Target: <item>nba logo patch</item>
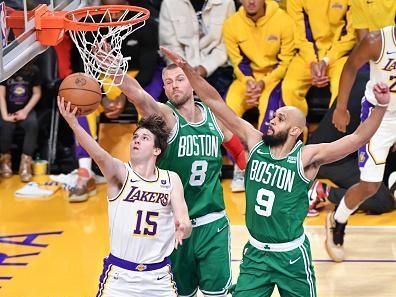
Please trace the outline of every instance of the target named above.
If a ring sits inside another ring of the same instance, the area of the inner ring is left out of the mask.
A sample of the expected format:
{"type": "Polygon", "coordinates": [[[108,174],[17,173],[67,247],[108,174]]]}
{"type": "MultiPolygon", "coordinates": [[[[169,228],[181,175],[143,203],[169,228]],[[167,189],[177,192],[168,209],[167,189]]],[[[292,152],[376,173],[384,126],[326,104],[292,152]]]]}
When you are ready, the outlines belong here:
{"type": "Polygon", "coordinates": [[[166,180],[161,180],[161,184],[164,185],[166,185],[166,180]]]}
{"type": "Polygon", "coordinates": [[[2,2],[0,4],[0,22],[1,36],[2,48],[6,47],[7,43],[7,35],[6,16],[6,9],[5,4],[6,3],[2,2]]]}

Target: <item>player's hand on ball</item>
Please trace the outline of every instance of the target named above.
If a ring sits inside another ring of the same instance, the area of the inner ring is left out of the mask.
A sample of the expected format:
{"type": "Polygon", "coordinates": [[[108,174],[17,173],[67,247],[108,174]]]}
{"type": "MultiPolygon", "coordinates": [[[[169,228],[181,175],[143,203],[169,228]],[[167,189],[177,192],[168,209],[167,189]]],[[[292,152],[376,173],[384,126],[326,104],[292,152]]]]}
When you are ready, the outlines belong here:
{"type": "Polygon", "coordinates": [[[61,114],[69,125],[72,127],[73,124],[77,123],[76,115],[78,108],[76,107],[73,108],[73,110],[71,110],[71,103],[69,102],[68,101],[65,105],[65,101],[63,97],[58,96],[57,98],[57,102],[59,110],[61,114]]]}
{"type": "Polygon", "coordinates": [[[388,105],[390,100],[390,91],[388,85],[382,82],[378,82],[380,83],[375,84],[373,88],[373,91],[376,99],[379,105],[383,107],[388,105]]]}
{"type": "Polygon", "coordinates": [[[178,221],[176,221],[175,224],[176,228],[175,235],[175,249],[177,249],[179,245],[182,245],[183,238],[185,238],[185,228],[183,224],[182,224],[178,221]]]}

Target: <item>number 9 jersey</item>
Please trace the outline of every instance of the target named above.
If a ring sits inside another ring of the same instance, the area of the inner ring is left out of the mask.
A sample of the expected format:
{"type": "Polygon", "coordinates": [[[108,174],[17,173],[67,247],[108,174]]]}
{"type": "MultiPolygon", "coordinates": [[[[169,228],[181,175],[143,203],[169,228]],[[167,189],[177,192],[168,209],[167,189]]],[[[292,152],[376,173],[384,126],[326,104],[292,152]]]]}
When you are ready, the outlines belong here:
{"type": "Polygon", "coordinates": [[[180,177],[184,187],[185,197],[191,219],[203,216],[209,213],[222,211],[225,209],[223,197],[223,192],[220,179],[220,174],[222,166],[222,158],[221,147],[224,137],[222,132],[218,126],[215,117],[206,105],[201,102],[195,102],[202,112],[202,121],[195,123],[188,122],[176,109],[169,101],[167,104],[174,112],[176,119],[176,123],[172,131],[165,154],[158,162],[158,167],[176,172],[180,177]]]}
{"type": "Polygon", "coordinates": [[[110,253],[115,256],[124,260],[136,263],[143,263],[148,264],[161,262],[172,253],[175,243],[175,223],[171,205],[171,196],[172,186],[170,179],[169,172],[166,170],[157,169],[157,176],[156,180],[146,180],[137,174],[132,168],[130,163],[125,163],[127,175],[122,188],[117,196],[109,200],[108,210],[109,214],[110,242],[110,253]]]}
{"type": "Polygon", "coordinates": [[[297,142],[292,150],[286,157],[278,159],[272,156],[269,147],[261,141],[251,150],[245,174],[246,198],[246,225],[251,236],[258,241],[268,243],[281,243],[293,241],[301,236],[304,232],[303,223],[308,211],[308,190],[313,182],[304,176],[304,170],[301,164],[301,149],[303,145],[301,141],[297,142]]]}

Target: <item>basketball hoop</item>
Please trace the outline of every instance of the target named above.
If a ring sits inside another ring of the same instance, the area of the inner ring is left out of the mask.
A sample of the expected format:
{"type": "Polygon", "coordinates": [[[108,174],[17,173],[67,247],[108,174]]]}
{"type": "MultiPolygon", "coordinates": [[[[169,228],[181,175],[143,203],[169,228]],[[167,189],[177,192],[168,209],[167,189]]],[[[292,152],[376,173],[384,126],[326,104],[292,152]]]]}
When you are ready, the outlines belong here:
{"type": "Polygon", "coordinates": [[[87,7],[71,11],[65,14],[65,29],[69,31],[71,37],[79,51],[84,64],[84,72],[97,79],[106,92],[109,92],[113,86],[121,85],[122,81],[115,83],[111,76],[117,74],[121,74],[125,75],[128,70],[128,61],[131,57],[122,57],[121,48],[123,42],[127,36],[144,26],[147,19],[150,15],[148,10],[140,7],[120,5],[109,5],[107,6],[87,7]]]}
{"type": "MultiPolygon", "coordinates": [[[[122,44],[126,37],[143,26],[150,15],[149,11],[142,7],[122,5],[109,5],[86,7],[70,11],[50,11],[46,5],[39,5],[35,10],[29,13],[34,14],[37,40],[43,45],[53,46],[59,44],[64,36],[65,30],[68,30],[73,41],[78,49],[84,64],[84,72],[97,79],[101,86],[107,86],[106,92],[110,91],[111,87],[119,85],[123,82],[113,83],[112,74],[125,75],[128,69],[128,61],[131,57],[123,57],[121,50],[122,44]]],[[[16,32],[20,32],[24,25],[24,18],[22,12],[16,11],[7,18],[7,24],[16,32]]]]}
{"type": "Polygon", "coordinates": [[[65,29],[69,31],[71,37],[79,51],[84,64],[84,72],[97,79],[106,92],[109,92],[113,86],[121,85],[122,80],[117,83],[112,79],[112,75],[117,74],[121,74],[125,75],[128,69],[128,61],[131,57],[123,57],[121,50],[122,44],[126,37],[143,26],[150,14],[148,10],[140,7],[119,5],[112,5],[108,6],[87,7],[68,12],[64,15],[65,25],[65,29]]]}

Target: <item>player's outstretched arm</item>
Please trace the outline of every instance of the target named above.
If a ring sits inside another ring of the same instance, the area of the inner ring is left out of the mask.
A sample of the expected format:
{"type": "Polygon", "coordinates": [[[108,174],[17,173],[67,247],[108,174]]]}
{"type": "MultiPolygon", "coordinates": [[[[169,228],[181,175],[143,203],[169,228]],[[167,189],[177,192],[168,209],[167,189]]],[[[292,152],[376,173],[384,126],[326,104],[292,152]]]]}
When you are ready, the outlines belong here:
{"type": "Polygon", "coordinates": [[[192,231],[192,227],[190,219],[188,213],[188,209],[185,200],[184,195],[184,191],[182,183],[179,176],[175,172],[169,171],[172,186],[171,199],[171,204],[174,215],[175,221],[176,230],[175,239],[175,248],[182,244],[182,240],[189,237],[192,231]]]}
{"type": "MultiPolygon", "coordinates": [[[[369,34],[357,45],[348,58],[348,59],[344,66],[340,79],[339,92],[338,94],[336,107],[334,111],[332,121],[334,126],[341,132],[345,133],[350,120],[349,113],[347,109],[350,93],[356,78],[356,76],[359,70],[363,65],[371,60],[377,60],[381,52],[381,35],[380,31],[376,31],[369,34]]],[[[355,98],[359,100],[362,98],[355,98]]]]}
{"type": "Polygon", "coordinates": [[[380,124],[385,113],[390,100],[390,94],[389,87],[384,83],[377,83],[374,87],[374,93],[378,103],[377,107],[374,107],[367,120],[361,123],[354,133],[345,136],[338,140],[330,143],[315,144],[304,146],[302,156],[304,168],[311,165],[316,165],[315,167],[325,164],[334,162],[341,159],[351,153],[355,151],[360,147],[367,143],[376,131],[380,124]]]}
{"type": "MultiPolygon", "coordinates": [[[[130,102],[133,103],[139,113],[143,117],[147,117],[153,114],[157,114],[163,117],[167,123],[169,127],[173,127],[175,122],[174,117],[170,116],[172,113],[169,107],[161,103],[156,102],[152,96],[146,92],[136,79],[124,73],[120,70],[115,73],[111,73],[111,76],[115,84],[120,84],[119,87],[130,102]]],[[[102,67],[105,68],[109,65],[118,64],[113,61],[119,59],[111,54],[111,45],[105,42],[103,42],[94,46],[93,50],[95,54],[95,58],[102,67]]]]}
{"type": "Polygon", "coordinates": [[[206,103],[214,113],[218,119],[219,119],[223,122],[225,126],[240,138],[242,142],[246,143],[249,148],[253,147],[262,137],[262,133],[257,130],[250,124],[239,117],[227,106],[218,92],[203,78],[195,71],[191,65],[181,57],[175,53],[161,46],[161,51],[171,60],[184,71],[198,97],[206,103]]]}
{"type": "Polygon", "coordinates": [[[109,185],[122,183],[124,181],[126,173],[125,168],[122,162],[118,159],[114,158],[99,145],[80,125],[76,117],[77,107],[71,110],[71,105],[69,101],[65,106],[64,97],[60,98],[59,95],[57,99],[58,103],[58,107],[62,116],[63,116],[70,127],[72,129],[77,141],[88,153],[95,161],[99,167],[107,181],[109,182],[109,185]]]}

